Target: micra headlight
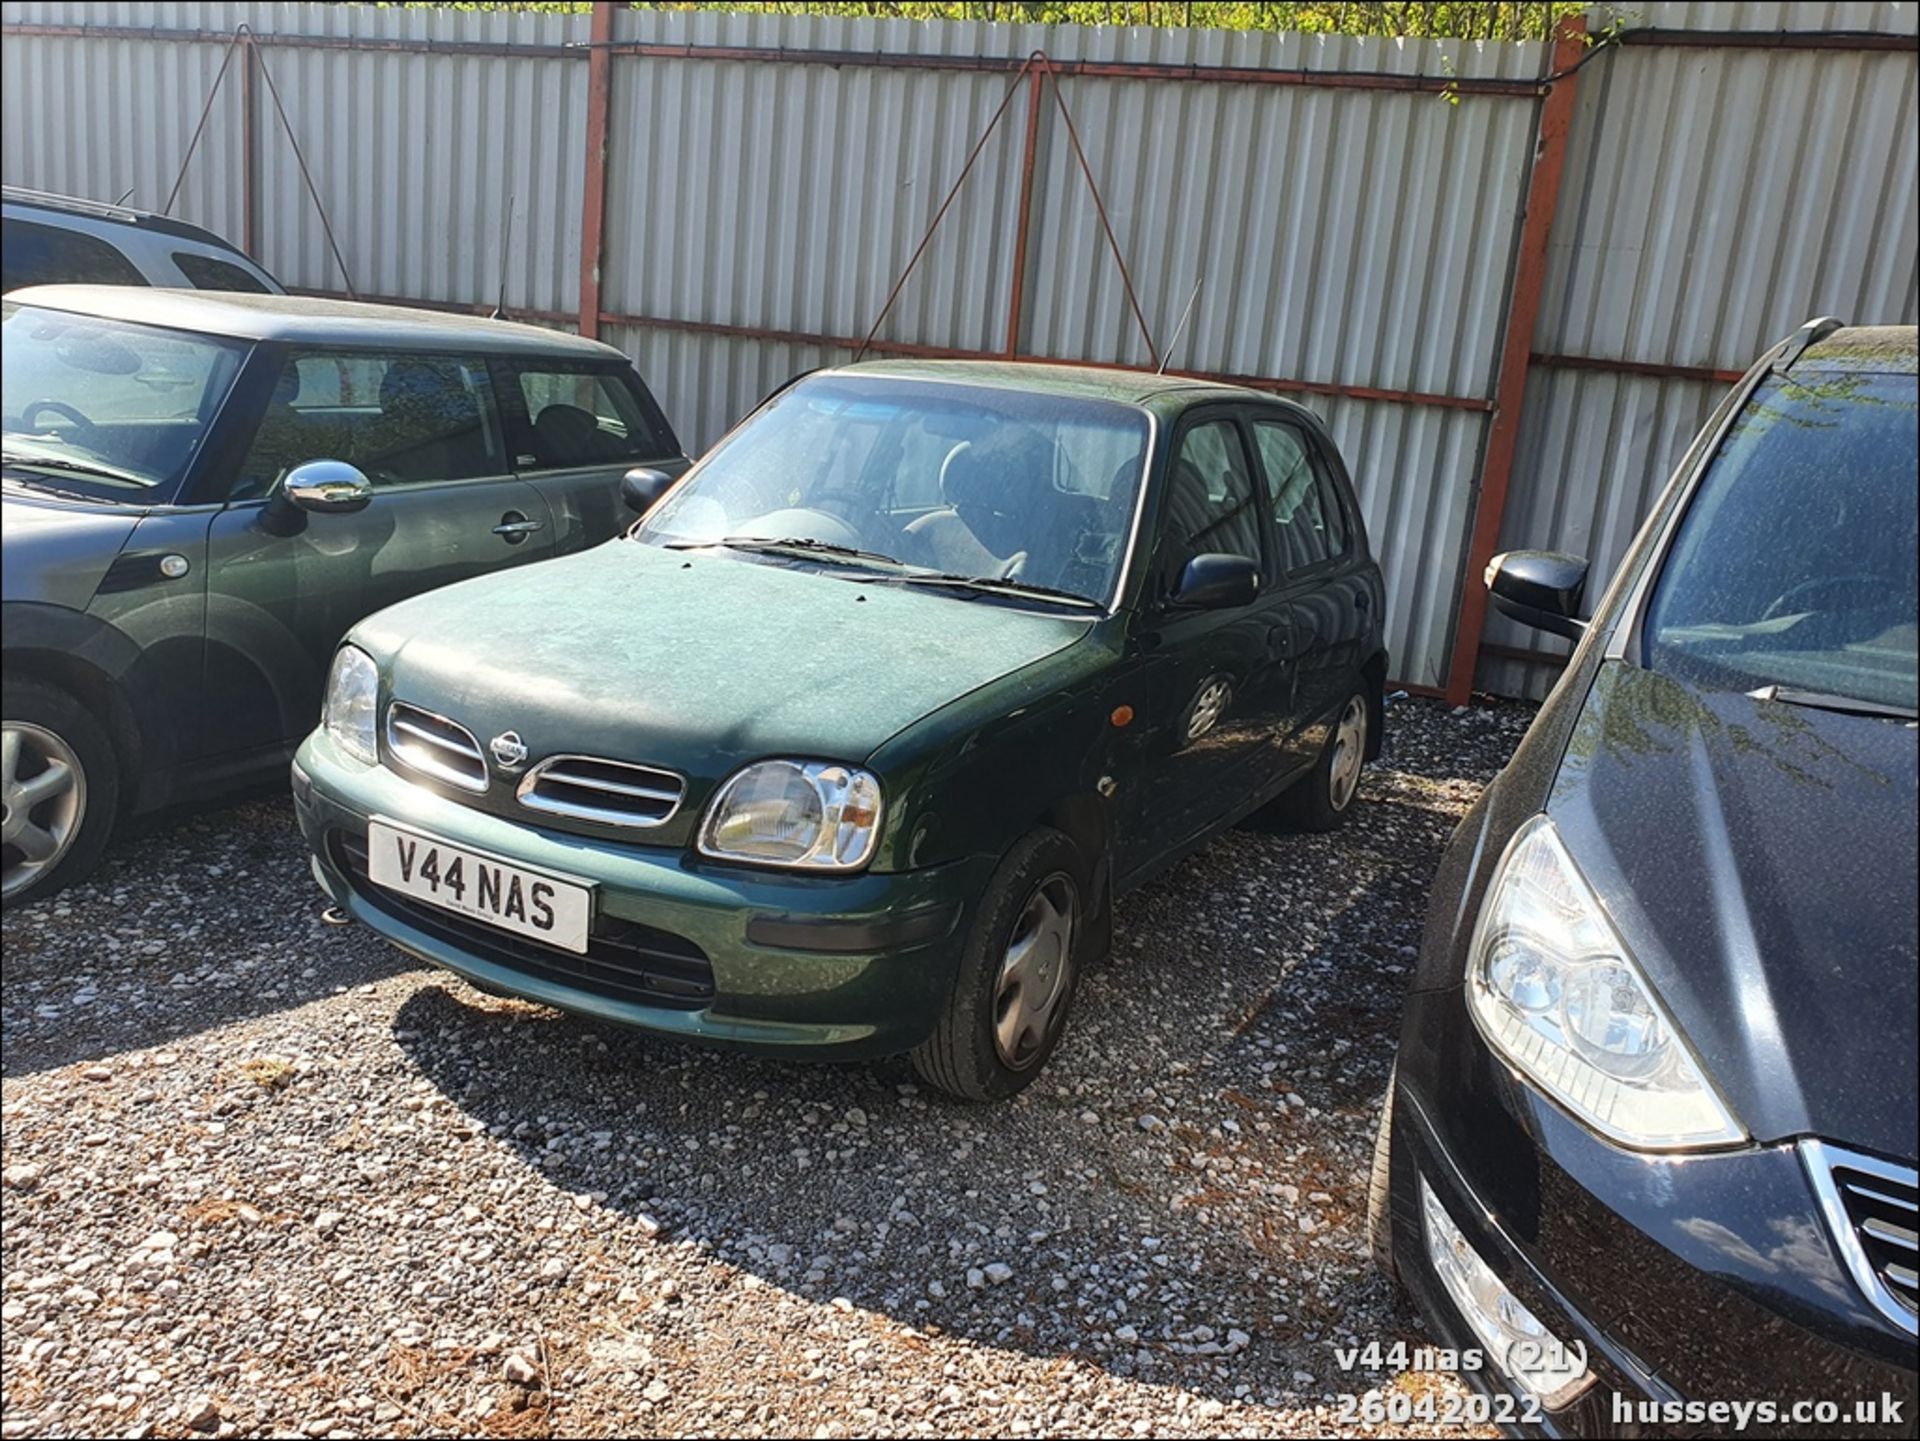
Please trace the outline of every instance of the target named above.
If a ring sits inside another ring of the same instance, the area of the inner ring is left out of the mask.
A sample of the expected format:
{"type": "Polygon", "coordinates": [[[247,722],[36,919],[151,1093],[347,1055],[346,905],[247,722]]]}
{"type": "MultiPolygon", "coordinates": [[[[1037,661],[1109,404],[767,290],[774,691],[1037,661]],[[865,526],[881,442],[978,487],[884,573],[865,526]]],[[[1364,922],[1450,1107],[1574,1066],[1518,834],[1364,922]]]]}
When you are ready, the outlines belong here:
{"type": "Polygon", "coordinates": [[[797,760],[768,760],[748,766],[729,779],[711,802],[697,840],[700,853],[717,859],[813,871],[853,872],[868,863],[877,841],[882,809],[877,778],[864,770],[832,762],[797,760]]]}
{"type": "Polygon", "coordinates": [[[1531,818],[1514,837],[1500,863],[1473,936],[1466,978],[1468,1008],[1486,1040],[1505,1061],[1600,1134],[1625,1147],[1655,1152],[1739,1144],[1747,1135],[1714,1089],[1575,865],[1547,815],[1531,818]]]}
{"type": "Polygon", "coordinates": [[[346,755],[367,765],[377,763],[376,717],[378,690],[378,674],[376,665],[367,653],[351,645],[343,645],[335,655],[328,682],[323,717],[323,729],[337,748],[346,755]]]}

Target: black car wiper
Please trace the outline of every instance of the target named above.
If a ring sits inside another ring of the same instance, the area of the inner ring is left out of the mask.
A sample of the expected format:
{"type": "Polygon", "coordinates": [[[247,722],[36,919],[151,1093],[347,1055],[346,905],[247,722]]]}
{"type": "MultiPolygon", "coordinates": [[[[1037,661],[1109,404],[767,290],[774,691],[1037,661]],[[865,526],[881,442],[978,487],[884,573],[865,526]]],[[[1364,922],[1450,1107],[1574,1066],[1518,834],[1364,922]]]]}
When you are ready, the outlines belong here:
{"type": "Polygon", "coordinates": [[[791,551],[809,554],[819,554],[895,566],[905,564],[896,558],[880,553],[804,537],[772,538],[745,536],[731,536],[711,541],[670,541],[665,543],[665,548],[677,550],[710,548],[716,546],[749,551],[766,552],[791,551]]]}
{"type": "Polygon", "coordinates": [[[1913,708],[1840,695],[1769,684],[1747,693],[1750,698],[1822,710],[1908,720],[1920,719],[1920,712],[1913,708]]]}
{"type": "Polygon", "coordinates": [[[923,572],[900,577],[903,583],[945,586],[1015,595],[1024,595],[1093,610],[1105,609],[1100,602],[1074,592],[1015,579],[983,576],[970,577],[955,573],[923,572]]]}

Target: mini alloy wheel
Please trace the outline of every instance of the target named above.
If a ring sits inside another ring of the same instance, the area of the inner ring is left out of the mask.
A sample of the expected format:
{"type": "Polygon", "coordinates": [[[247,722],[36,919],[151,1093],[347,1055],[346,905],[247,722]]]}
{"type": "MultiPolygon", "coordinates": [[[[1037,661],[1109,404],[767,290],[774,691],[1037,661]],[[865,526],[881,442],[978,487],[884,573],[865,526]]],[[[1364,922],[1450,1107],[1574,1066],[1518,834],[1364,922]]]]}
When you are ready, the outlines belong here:
{"type": "Polygon", "coordinates": [[[0,865],[0,895],[10,898],[26,891],[64,859],[80,833],[86,812],[87,792],[85,771],[74,748],[52,731],[30,722],[8,720],[0,731],[0,798],[4,803],[4,820],[0,822],[0,865]]]}

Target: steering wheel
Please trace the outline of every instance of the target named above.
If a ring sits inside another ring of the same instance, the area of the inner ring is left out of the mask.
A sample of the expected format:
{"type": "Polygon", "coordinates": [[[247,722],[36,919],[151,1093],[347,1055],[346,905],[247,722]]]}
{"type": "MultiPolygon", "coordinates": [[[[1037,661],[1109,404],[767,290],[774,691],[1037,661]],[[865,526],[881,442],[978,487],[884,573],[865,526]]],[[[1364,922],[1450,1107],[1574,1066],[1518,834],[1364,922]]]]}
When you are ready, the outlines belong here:
{"type": "Polygon", "coordinates": [[[1030,551],[1022,550],[1017,552],[1004,563],[996,573],[995,578],[1001,580],[1017,580],[1022,576],[1030,555],[1030,551]]]}
{"type": "MultiPolygon", "coordinates": [[[[1761,619],[1768,620],[1795,612],[1795,603],[1800,597],[1847,587],[1866,587],[1894,588],[1895,582],[1884,576],[1867,573],[1849,573],[1838,575],[1812,578],[1796,584],[1770,602],[1763,612],[1761,619]]],[[[1805,604],[1797,609],[1809,609],[1805,604]]]]}
{"type": "Polygon", "coordinates": [[[82,430],[91,433],[98,429],[97,424],[73,406],[63,401],[44,399],[28,403],[21,412],[22,423],[29,429],[35,429],[34,420],[41,412],[50,410],[66,417],[82,430]]]}

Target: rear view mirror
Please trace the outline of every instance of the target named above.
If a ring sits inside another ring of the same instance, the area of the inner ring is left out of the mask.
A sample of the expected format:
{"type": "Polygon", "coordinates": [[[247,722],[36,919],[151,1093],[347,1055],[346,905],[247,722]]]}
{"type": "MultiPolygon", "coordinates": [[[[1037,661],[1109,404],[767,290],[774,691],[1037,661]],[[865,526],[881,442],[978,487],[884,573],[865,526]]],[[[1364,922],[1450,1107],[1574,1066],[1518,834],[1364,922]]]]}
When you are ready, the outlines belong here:
{"type": "Polygon", "coordinates": [[[99,375],[122,376],[136,374],[141,368],[141,357],[135,350],[110,336],[94,331],[82,331],[60,342],[56,349],[56,354],[61,363],[73,369],[99,375]]]}
{"type": "Polygon", "coordinates": [[[367,477],[355,467],[342,461],[322,459],[305,463],[288,470],[282,485],[282,493],[288,502],[303,511],[319,514],[353,513],[365,508],[373,498],[373,489],[367,477]]]}
{"type": "Polygon", "coordinates": [[[1489,564],[1484,575],[1495,607],[1502,613],[1523,624],[1576,640],[1583,636],[1587,623],[1579,618],[1589,565],[1585,557],[1550,551],[1522,550],[1498,554],[1489,564]]]}
{"type": "Polygon", "coordinates": [[[1173,596],[1174,604],[1187,608],[1204,609],[1227,608],[1251,604],[1257,598],[1260,581],[1259,563],[1243,556],[1224,553],[1204,553],[1191,558],[1183,571],[1173,596]]]}
{"type": "Polygon", "coordinates": [[[663,470],[647,467],[637,467],[626,472],[620,486],[622,498],[627,507],[639,515],[644,515],[660,500],[675,478],[663,470]]]}

